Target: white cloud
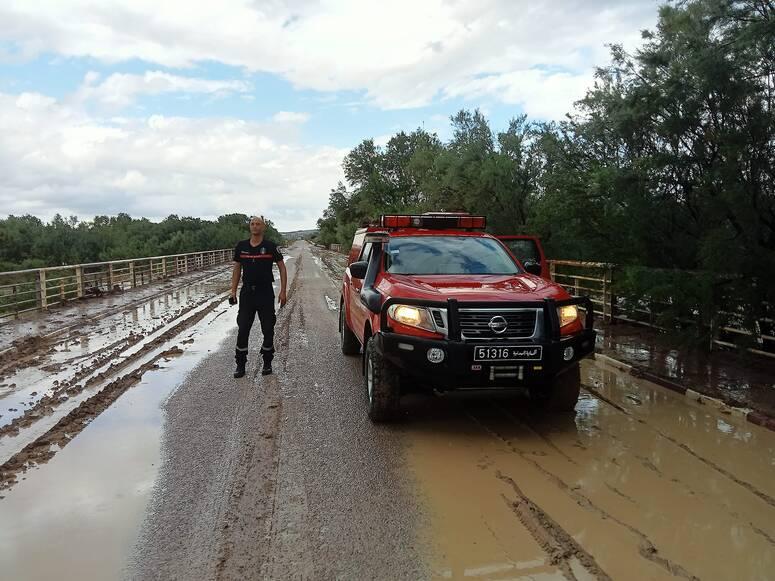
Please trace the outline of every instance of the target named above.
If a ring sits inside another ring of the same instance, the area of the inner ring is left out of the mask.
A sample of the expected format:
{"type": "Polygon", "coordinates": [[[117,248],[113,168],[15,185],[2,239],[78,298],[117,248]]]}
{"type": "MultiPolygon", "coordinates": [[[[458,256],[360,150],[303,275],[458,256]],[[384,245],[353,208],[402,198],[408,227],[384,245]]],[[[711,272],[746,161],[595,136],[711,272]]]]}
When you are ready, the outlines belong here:
{"type": "Polygon", "coordinates": [[[498,95],[502,102],[520,105],[530,117],[557,119],[570,111],[569,105],[583,97],[587,89],[591,87],[594,79],[592,74],[551,73],[535,69],[529,69],[471,79],[452,84],[444,89],[444,96],[451,97],[479,98],[489,95],[498,95]]]}
{"type": "Polygon", "coordinates": [[[278,123],[304,123],[308,120],[310,116],[308,113],[300,112],[295,112],[281,111],[272,116],[272,120],[278,123]]]}
{"type": "Polygon", "coordinates": [[[373,138],[374,144],[379,147],[386,147],[391,138],[395,135],[393,134],[382,134],[384,135],[379,135],[373,138]]]}
{"type": "MultiPolygon", "coordinates": [[[[114,0],[109,3],[90,0],[5,0],[0,7],[0,40],[13,43],[19,54],[30,56],[48,51],[67,56],[92,57],[108,63],[136,59],[171,67],[187,67],[210,61],[281,75],[299,87],[324,91],[363,90],[371,101],[386,109],[424,105],[441,94],[470,94],[517,101],[540,112],[547,93],[535,85],[540,82],[576,93],[576,81],[589,75],[593,66],[607,60],[606,42],[636,46],[640,29],[656,23],[657,0],[557,0],[549,3],[524,0],[397,0],[390,2],[355,0],[275,0],[271,1],[225,0],[218,3],[146,0],[114,0]],[[515,83],[522,82],[534,85],[523,91],[515,83]]],[[[562,97],[557,95],[547,112],[557,111],[562,97]]],[[[572,98],[563,100],[569,108],[572,98]]]]}
{"type": "Polygon", "coordinates": [[[283,124],[250,122],[230,119],[196,119],[155,115],[145,118],[94,118],[78,108],[35,93],[13,95],[0,93],[0,204],[3,214],[32,213],[45,218],[57,212],[82,216],[123,212],[157,219],[169,214],[215,216],[233,212],[264,213],[285,230],[312,226],[327,203],[329,188],[342,178],[340,163],[346,151],[329,147],[305,147],[294,141],[283,124]]]}
{"type": "Polygon", "coordinates": [[[113,73],[98,85],[99,75],[91,71],[85,75],[84,81],[75,98],[82,101],[93,101],[103,106],[117,108],[122,108],[132,104],[140,95],[157,95],[165,93],[198,93],[216,97],[225,96],[234,93],[247,93],[250,89],[250,85],[244,81],[234,80],[212,80],[174,75],[159,71],[148,71],[141,75],[113,73]]]}

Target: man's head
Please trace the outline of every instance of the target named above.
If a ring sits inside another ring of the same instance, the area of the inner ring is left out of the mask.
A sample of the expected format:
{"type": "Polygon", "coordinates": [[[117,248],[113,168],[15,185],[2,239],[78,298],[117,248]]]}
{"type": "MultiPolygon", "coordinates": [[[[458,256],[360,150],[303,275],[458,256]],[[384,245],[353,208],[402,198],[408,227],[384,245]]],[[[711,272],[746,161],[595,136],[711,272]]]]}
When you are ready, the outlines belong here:
{"type": "Polygon", "coordinates": [[[263,216],[254,216],[250,218],[249,226],[251,235],[258,236],[262,236],[266,229],[266,224],[263,216]]]}

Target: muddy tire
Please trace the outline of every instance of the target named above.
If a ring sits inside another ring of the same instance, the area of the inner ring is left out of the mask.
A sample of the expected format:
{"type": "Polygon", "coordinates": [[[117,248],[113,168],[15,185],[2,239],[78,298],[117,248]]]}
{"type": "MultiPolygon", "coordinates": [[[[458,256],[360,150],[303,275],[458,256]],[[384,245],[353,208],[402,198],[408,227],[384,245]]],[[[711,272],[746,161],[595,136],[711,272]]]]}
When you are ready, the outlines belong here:
{"type": "Polygon", "coordinates": [[[570,412],[574,411],[580,394],[581,376],[580,378],[580,367],[577,363],[565,371],[551,380],[546,384],[531,390],[531,399],[535,401],[540,407],[548,411],[557,412],[570,412]]]}
{"type": "Polygon", "coordinates": [[[360,344],[356,336],[352,331],[347,324],[345,314],[345,308],[343,302],[340,305],[340,318],[339,323],[341,351],[345,355],[356,355],[360,353],[360,344]]]}
{"type": "Polygon", "coordinates": [[[369,418],[376,423],[390,421],[397,418],[400,406],[400,394],[399,375],[388,362],[383,359],[376,350],[374,340],[369,338],[366,345],[364,379],[369,418]]]}

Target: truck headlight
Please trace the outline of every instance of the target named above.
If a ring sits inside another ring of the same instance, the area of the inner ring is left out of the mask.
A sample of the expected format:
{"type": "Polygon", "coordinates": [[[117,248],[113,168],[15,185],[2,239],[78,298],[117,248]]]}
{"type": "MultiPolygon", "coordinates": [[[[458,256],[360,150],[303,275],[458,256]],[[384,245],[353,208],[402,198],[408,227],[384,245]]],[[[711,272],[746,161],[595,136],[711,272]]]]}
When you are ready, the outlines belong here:
{"type": "Polygon", "coordinates": [[[577,307],[574,305],[567,305],[569,306],[558,307],[558,314],[560,322],[560,327],[563,327],[572,323],[576,321],[579,315],[577,307]]]}
{"type": "Polygon", "coordinates": [[[432,332],[436,332],[436,328],[429,312],[426,308],[398,304],[400,305],[391,305],[388,309],[388,314],[391,319],[401,324],[426,330],[432,332]]]}

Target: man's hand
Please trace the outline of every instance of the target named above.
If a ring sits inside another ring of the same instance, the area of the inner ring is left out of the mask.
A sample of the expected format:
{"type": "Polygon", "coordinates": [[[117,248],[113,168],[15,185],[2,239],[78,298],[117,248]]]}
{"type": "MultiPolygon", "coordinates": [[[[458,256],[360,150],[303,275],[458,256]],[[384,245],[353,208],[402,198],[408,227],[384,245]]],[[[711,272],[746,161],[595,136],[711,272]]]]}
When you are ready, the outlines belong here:
{"type": "Polygon", "coordinates": [[[284,307],[287,302],[287,296],[285,291],[281,291],[279,294],[278,298],[278,302],[280,306],[280,307],[284,307]]]}
{"type": "Polygon", "coordinates": [[[233,305],[237,304],[237,297],[235,292],[232,292],[230,295],[228,300],[230,305],[233,305]]]}

